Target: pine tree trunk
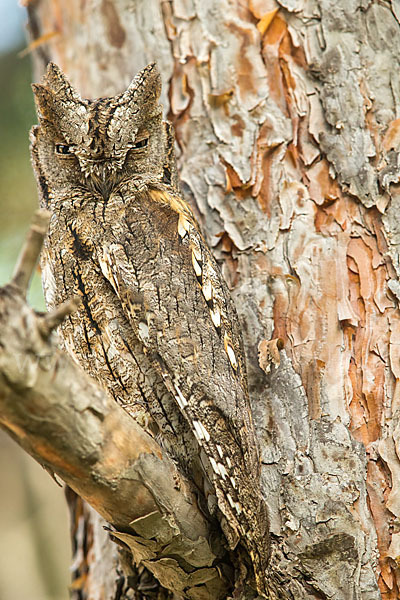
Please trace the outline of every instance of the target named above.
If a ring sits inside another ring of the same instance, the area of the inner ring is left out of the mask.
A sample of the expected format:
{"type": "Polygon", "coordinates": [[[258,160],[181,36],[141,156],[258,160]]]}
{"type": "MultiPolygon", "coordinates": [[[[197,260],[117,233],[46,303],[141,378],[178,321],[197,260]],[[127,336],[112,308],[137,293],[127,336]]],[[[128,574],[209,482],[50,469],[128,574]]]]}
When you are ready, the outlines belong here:
{"type": "MultiPolygon", "coordinates": [[[[63,3],[41,0],[28,5],[31,38],[40,41],[34,52],[37,80],[49,59],[59,64],[84,97],[109,96],[124,89],[134,74],[147,63],[156,59],[164,80],[163,101],[166,115],[175,125],[182,185],[231,288],[243,324],[252,400],[262,457],[264,493],[270,509],[273,549],[270,567],[271,598],[396,599],[400,594],[400,518],[399,405],[399,311],[400,287],[398,283],[400,226],[396,205],[399,193],[400,93],[400,8],[398,2],[267,0],[229,1],[221,0],[71,1],[63,3]]],[[[75,563],[75,598],[131,598],[122,577],[116,547],[103,531],[101,518],[75,498],[74,522],[75,550],[83,550],[81,564],[75,563]]]]}

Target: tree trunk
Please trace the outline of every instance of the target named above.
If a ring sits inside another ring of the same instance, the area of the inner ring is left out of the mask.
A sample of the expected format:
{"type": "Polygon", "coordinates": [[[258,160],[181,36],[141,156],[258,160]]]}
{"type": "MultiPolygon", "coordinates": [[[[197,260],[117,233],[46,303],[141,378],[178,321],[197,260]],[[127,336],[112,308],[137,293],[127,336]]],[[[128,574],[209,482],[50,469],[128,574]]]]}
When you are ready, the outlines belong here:
{"type": "MultiPolygon", "coordinates": [[[[163,99],[166,114],[175,126],[183,191],[196,213],[232,291],[243,324],[252,401],[263,464],[263,485],[271,516],[272,554],[269,579],[271,598],[397,599],[400,594],[399,463],[399,351],[396,336],[400,328],[398,304],[400,298],[398,249],[400,229],[396,203],[399,192],[400,94],[400,9],[397,2],[263,0],[235,1],[135,1],[113,0],[56,2],[41,0],[28,4],[30,32],[35,43],[36,80],[50,59],[59,64],[84,97],[109,96],[124,89],[138,69],[156,59],[164,81],[163,99]]],[[[75,498],[75,547],[85,559],[76,567],[75,598],[128,598],[115,544],[105,535],[100,518],[75,498]],[[91,535],[82,536],[81,522],[91,535]]]]}

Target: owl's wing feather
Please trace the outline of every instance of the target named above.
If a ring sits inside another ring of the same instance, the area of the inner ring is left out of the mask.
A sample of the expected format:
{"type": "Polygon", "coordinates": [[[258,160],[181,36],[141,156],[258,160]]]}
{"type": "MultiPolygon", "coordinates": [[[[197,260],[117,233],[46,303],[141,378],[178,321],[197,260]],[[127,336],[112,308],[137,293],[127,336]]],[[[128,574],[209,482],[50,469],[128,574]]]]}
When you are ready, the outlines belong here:
{"type": "Polygon", "coordinates": [[[232,548],[242,536],[257,540],[258,550],[249,548],[251,554],[258,553],[258,560],[253,556],[255,562],[266,562],[268,541],[267,522],[255,522],[263,511],[259,485],[259,462],[247,391],[245,369],[238,318],[228,290],[217,265],[201,235],[190,210],[180,197],[152,191],[136,196],[125,215],[126,223],[124,239],[118,239],[118,228],[116,224],[114,239],[106,241],[98,251],[98,259],[103,273],[119,298],[124,312],[136,336],[140,339],[155,367],[159,371],[210,462],[219,508],[230,524],[223,529],[232,548]]]}

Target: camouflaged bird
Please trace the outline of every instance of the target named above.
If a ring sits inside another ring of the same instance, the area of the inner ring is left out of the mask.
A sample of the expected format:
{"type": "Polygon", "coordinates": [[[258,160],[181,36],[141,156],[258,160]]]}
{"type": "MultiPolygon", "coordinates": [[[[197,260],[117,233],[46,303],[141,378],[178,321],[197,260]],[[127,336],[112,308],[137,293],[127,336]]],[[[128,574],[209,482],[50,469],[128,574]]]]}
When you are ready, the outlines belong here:
{"type": "Polygon", "coordinates": [[[161,78],[154,63],[141,70],[125,92],[112,98],[82,99],[56,65],[50,64],[41,84],[33,86],[40,124],[31,131],[31,153],[42,205],[53,213],[42,257],[42,266],[46,301],[49,309],[79,293],[83,306],[60,327],[65,349],[148,431],[155,436],[185,474],[198,483],[200,463],[204,486],[209,479],[216,497],[220,522],[231,549],[240,541],[247,548],[253,563],[258,591],[265,594],[265,572],[269,551],[268,515],[260,490],[260,465],[249,403],[242,339],[236,310],[225,282],[188,204],[180,196],[174,153],[172,126],[163,120],[160,102],[161,78]]]}

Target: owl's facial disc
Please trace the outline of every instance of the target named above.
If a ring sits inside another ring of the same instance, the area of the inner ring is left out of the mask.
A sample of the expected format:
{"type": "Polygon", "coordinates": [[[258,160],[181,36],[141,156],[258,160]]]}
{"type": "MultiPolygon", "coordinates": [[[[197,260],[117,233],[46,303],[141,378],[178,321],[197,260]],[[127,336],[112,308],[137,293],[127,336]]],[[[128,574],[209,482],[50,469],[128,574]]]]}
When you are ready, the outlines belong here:
{"type": "Polygon", "coordinates": [[[125,92],[117,96],[92,100],[81,98],[69,83],[59,68],[51,63],[42,82],[33,86],[39,119],[39,127],[34,142],[38,158],[43,164],[43,171],[54,196],[64,193],[68,186],[75,186],[79,189],[86,188],[90,192],[95,192],[93,198],[107,200],[123,182],[154,184],[164,181],[166,146],[168,142],[167,130],[162,117],[162,108],[159,102],[161,79],[155,65],[150,65],[140,72],[125,92]]]}

